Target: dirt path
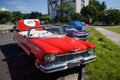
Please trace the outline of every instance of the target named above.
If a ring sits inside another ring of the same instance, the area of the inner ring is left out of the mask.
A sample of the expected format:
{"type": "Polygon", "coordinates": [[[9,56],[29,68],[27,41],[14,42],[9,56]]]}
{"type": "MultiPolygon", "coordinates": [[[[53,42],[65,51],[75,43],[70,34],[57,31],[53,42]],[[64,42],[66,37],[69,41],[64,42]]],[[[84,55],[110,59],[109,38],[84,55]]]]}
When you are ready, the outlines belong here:
{"type": "Polygon", "coordinates": [[[97,30],[109,39],[115,43],[120,46],[120,34],[107,30],[100,27],[95,27],[96,31],[97,30]]]}

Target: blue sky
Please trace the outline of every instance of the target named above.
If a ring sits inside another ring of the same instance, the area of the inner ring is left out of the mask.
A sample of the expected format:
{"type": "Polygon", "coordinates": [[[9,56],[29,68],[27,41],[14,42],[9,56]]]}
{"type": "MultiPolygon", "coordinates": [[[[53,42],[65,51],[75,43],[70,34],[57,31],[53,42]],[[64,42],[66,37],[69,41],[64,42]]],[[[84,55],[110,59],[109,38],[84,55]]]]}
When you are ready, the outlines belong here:
{"type": "MultiPolygon", "coordinates": [[[[42,14],[47,14],[47,0],[0,0],[0,9],[7,9],[11,11],[21,11],[23,13],[27,13],[32,11],[36,11],[44,13],[42,14]]],[[[101,2],[104,1],[105,1],[108,9],[111,8],[115,8],[120,9],[120,0],[97,0],[101,2]]]]}
{"type": "Polygon", "coordinates": [[[32,11],[36,11],[44,13],[47,13],[47,0],[0,0],[0,8],[5,8],[11,11],[20,11],[24,13],[27,13],[32,11]]]}

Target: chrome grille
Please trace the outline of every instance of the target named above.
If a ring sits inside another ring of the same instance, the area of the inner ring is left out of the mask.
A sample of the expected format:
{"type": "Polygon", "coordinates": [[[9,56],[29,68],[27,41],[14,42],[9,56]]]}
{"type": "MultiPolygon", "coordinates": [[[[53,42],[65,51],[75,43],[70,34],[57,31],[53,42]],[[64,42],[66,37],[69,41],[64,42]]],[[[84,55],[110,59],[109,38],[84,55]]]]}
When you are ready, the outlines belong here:
{"type": "Polygon", "coordinates": [[[61,55],[57,56],[56,61],[57,63],[58,61],[61,62],[68,61],[76,58],[81,57],[89,56],[89,53],[88,55],[86,50],[85,52],[78,52],[70,53],[63,55],[61,55]]]}
{"type": "Polygon", "coordinates": [[[55,61],[45,62],[42,64],[45,66],[51,65],[57,63],[61,63],[67,61],[72,60],[79,57],[86,57],[90,55],[91,54],[86,53],[89,51],[85,51],[83,52],[74,52],[66,54],[58,55],[56,56],[56,60],[55,61]]]}

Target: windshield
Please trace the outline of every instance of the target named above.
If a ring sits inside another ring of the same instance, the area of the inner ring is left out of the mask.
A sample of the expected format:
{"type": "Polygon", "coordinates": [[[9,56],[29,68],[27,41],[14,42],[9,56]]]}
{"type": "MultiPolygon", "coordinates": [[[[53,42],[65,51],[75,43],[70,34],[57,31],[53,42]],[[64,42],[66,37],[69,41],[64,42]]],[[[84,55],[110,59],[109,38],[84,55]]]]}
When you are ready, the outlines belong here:
{"type": "Polygon", "coordinates": [[[62,27],[63,31],[68,30],[77,30],[72,26],[71,26],[67,25],[69,26],[64,26],[62,27]]]}
{"type": "Polygon", "coordinates": [[[47,30],[42,30],[38,28],[31,28],[28,32],[28,37],[31,38],[41,38],[54,37],[62,37],[64,35],[59,35],[51,32],[47,30]]]}
{"type": "Polygon", "coordinates": [[[67,29],[71,29],[75,27],[72,26],[62,26],[67,29]]]}

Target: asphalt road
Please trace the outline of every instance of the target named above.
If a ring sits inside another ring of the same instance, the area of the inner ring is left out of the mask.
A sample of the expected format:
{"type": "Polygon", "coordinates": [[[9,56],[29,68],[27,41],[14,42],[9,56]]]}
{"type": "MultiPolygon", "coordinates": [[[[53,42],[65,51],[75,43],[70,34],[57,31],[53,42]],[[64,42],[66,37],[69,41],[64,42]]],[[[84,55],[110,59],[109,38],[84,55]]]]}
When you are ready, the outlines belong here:
{"type": "MultiPolygon", "coordinates": [[[[83,70],[81,67],[75,67],[77,68],[70,69],[63,71],[53,73],[49,74],[45,74],[38,70],[34,68],[34,67],[31,63],[29,58],[22,49],[18,49],[16,44],[13,40],[13,34],[11,33],[0,33],[0,80],[81,80],[81,72],[82,74],[83,70]]],[[[83,78],[82,80],[85,80],[85,78],[86,77],[82,76],[83,78]]],[[[85,71],[84,72],[85,74],[85,71]]]]}

